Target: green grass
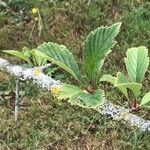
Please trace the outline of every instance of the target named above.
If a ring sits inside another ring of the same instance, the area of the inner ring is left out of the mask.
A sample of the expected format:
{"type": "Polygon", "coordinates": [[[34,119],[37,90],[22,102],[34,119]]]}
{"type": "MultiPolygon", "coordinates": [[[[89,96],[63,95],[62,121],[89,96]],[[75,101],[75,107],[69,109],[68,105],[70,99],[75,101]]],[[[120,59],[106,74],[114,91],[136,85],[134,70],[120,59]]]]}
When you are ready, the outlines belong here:
{"type": "MultiPolygon", "coordinates": [[[[91,1],[81,0],[77,1],[73,0],[68,2],[59,0],[54,2],[49,0],[45,2],[35,0],[28,3],[19,2],[16,4],[11,4],[8,9],[1,8],[0,19],[0,57],[6,58],[13,62],[18,62],[18,60],[10,58],[2,53],[1,50],[6,49],[16,49],[21,50],[23,46],[28,46],[32,48],[36,48],[41,43],[45,41],[50,41],[66,45],[77,57],[79,64],[82,60],[82,43],[90,31],[102,25],[110,25],[113,23],[120,21],[122,22],[121,32],[117,38],[118,44],[114,47],[112,52],[107,59],[104,68],[103,73],[109,73],[113,75],[119,70],[123,72],[125,71],[125,66],[123,62],[123,58],[125,55],[126,49],[135,46],[145,45],[146,47],[150,48],[150,44],[149,40],[150,36],[150,11],[149,13],[150,3],[146,0],[131,0],[127,1],[117,0],[100,0],[91,1]],[[38,35],[39,30],[37,24],[34,29],[30,38],[32,28],[34,23],[31,13],[31,7],[38,7],[41,15],[43,24],[42,33],[40,37],[38,35]],[[24,11],[21,14],[19,10],[24,11]]],[[[5,150],[9,149],[16,150],[29,149],[44,150],[75,150],[80,149],[85,150],[89,149],[90,150],[133,149],[146,150],[150,149],[149,142],[150,137],[149,133],[142,133],[137,129],[116,121],[112,121],[111,118],[104,117],[94,111],[71,106],[66,102],[61,103],[51,97],[50,93],[46,92],[42,92],[35,86],[28,83],[28,85],[22,85],[21,90],[25,90],[26,95],[21,98],[20,102],[19,119],[17,123],[14,122],[13,93],[4,98],[0,99],[0,149],[5,150]],[[94,124],[95,128],[91,129],[94,124]]],[[[127,104],[125,98],[115,93],[116,93],[116,89],[111,88],[108,84],[102,88],[111,93],[107,97],[107,98],[118,104],[127,104]]],[[[0,73],[0,90],[14,90],[14,81],[9,79],[4,73],[0,73]]],[[[147,74],[144,83],[145,91],[149,91],[150,79],[149,72],[147,74]]],[[[145,111],[149,119],[149,111],[145,111]]]]}
{"type": "Polygon", "coordinates": [[[83,149],[99,149],[103,147],[103,149],[134,149],[136,146],[136,149],[150,149],[149,142],[150,135],[147,133],[142,133],[137,130],[139,129],[132,128],[119,122],[113,121],[109,118],[102,117],[101,115],[94,111],[90,110],[85,110],[78,107],[74,107],[65,102],[60,104],[58,104],[56,100],[52,100],[50,93],[42,93],[42,91],[38,97],[30,98],[23,98],[20,103],[19,119],[17,123],[14,122],[14,116],[12,107],[4,105],[1,106],[0,123],[0,135],[1,145],[0,149],[18,149],[61,149],[63,150],[68,149],[75,150],[80,148],[83,149]],[[90,126],[95,126],[94,129],[90,126]]]}
{"type": "Polygon", "coordinates": [[[91,149],[99,149],[102,147],[109,150],[111,147],[115,149],[134,149],[135,146],[138,149],[148,149],[150,148],[148,143],[150,136],[148,133],[142,133],[137,130],[139,129],[131,128],[127,125],[122,124],[118,122],[112,121],[111,119],[103,117],[95,111],[90,110],[86,110],[76,107],[71,106],[67,103],[59,104],[54,99],[52,102],[50,93],[42,93],[42,91],[38,97],[29,99],[25,98],[22,99],[20,105],[19,119],[16,124],[14,121],[13,109],[5,105],[2,106],[3,109],[1,110],[0,121],[1,121],[0,128],[1,150],[8,147],[11,149],[62,149],[71,149],[75,150],[80,148],[85,150],[88,146],[90,150],[91,149]],[[94,129],[89,126],[94,124],[95,128],[94,129]]]}

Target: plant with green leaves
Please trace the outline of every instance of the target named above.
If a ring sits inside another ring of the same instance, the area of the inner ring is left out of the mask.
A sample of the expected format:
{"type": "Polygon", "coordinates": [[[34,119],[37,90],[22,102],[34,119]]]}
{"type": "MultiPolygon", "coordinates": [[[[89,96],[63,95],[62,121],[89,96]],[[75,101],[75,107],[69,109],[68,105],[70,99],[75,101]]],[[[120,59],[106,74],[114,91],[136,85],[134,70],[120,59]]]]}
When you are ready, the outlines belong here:
{"type": "Polygon", "coordinates": [[[37,55],[48,60],[62,68],[75,78],[74,79],[78,81],[79,85],[79,87],[68,84],[64,84],[58,89],[53,89],[52,92],[59,99],[68,99],[71,104],[74,105],[78,105],[82,107],[90,108],[94,108],[99,107],[103,104],[105,99],[104,96],[104,92],[103,90],[99,88],[100,82],[100,78],[102,75],[101,70],[106,57],[111,51],[116,42],[114,41],[120,29],[121,23],[116,23],[109,27],[99,27],[95,30],[90,33],[86,39],[84,43],[84,57],[83,61],[84,63],[80,66],[85,66],[82,68],[83,72],[82,74],[81,71],[73,55],[64,45],[60,45],[52,42],[44,43],[37,48],[37,55]],[[86,84],[85,81],[85,76],[86,78],[86,84]],[[88,89],[87,87],[88,84],[88,89]]]}
{"type": "MultiPolygon", "coordinates": [[[[41,56],[37,55],[37,51],[36,49],[32,49],[32,50],[26,47],[23,47],[22,51],[20,52],[21,51],[11,50],[4,50],[2,51],[8,54],[12,55],[18,58],[19,58],[25,62],[27,63],[24,64],[22,65],[27,65],[28,67],[32,67],[44,65],[45,64],[47,60],[41,56]]],[[[18,106],[19,96],[21,95],[19,91],[19,89],[20,81],[17,79],[15,79],[16,83],[15,96],[16,94],[15,99],[15,121],[17,121],[18,115],[18,110],[19,104],[18,106]]],[[[53,70],[51,68],[48,73],[53,70]]]]}
{"type": "Polygon", "coordinates": [[[40,66],[45,64],[47,60],[41,56],[37,55],[37,51],[36,49],[32,49],[32,50],[26,47],[23,47],[21,52],[16,50],[4,50],[2,51],[8,54],[12,55],[22,60],[27,63],[29,67],[31,67],[40,66]]]}
{"type": "Polygon", "coordinates": [[[116,23],[109,27],[99,27],[95,30],[90,33],[86,39],[84,43],[84,57],[82,66],[85,66],[81,69],[85,71],[82,73],[73,55],[64,45],[60,45],[52,42],[44,43],[36,49],[31,50],[26,47],[23,48],[21,52],[13,50],[3,51],[9,54],[13,55],[27,62],[29,66],[37,66],[45,64],[47,60],[63,69],[73,76],[76,81],[78,82],[78,86],[74,86],[69,84],[64,84],[58,89],[52,89],[52,93],[59,99],[68,99],[72,105],[78,105],[82,107],[91,108],[96,108],[101,106],[104,102],[105,98],[104,91],[99,88],[100,82],[100,78],[102,75],[101,70],[106,57],[111,52],[111,48],[115,45],[115,38],[119,32],[121,24],[120,22],[116,23]],[[85,81],[85,76],[86,78],[86,84],[85,81]]]}
{"type": "Polygon", "coordinates": [[[139,107],[149,107],[150,109],[150,92],[146,93],[144,97],[142,99],[139,106],[139,104],[138,99],[140,98],[140,94],[142,87],[142,82],[144,79],[145,74],[148,69],[149,63],[148,50],[146,47],[142,46],[138,47],[135,47],[128,49],[126,53],[126,57],[124,59],[127,72],[128,75],[126,77],[123,73],[119,72],[117,73],[116,77],[114,77],[111,75],[103,75],[100,81],[106,81],[114,85],[114,87],[117,87],[125,96],[128,100],[130,104],[130,102],[132,103],[131,106],[132,110],[136,110],[135,111],[139,110],[139,107]],[[133,93],[134,97],[134,102],[131,102],[131,95],[129,92],[129,90],[133,93]]]}

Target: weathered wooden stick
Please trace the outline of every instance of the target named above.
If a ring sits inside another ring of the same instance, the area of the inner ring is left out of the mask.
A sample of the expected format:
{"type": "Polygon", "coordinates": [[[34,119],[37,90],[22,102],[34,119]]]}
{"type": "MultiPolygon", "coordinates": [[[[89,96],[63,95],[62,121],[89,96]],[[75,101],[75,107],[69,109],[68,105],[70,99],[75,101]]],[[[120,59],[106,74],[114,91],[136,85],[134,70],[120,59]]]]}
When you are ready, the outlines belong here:
{"type": "Polygon", "coordinates": [[[19,79],[16,79],[16,84],[15,97],[15,120],[16,122],[18,118],[18,114],[19,102],[19,79]]]}
{"type": "MultiPolygon", "coordinates": [[[[0,70],[3,70],[7,72],[21,80],[33,80],[33,82],[43,89],[50,91],[53,87],[57,87],[62,85],[63,84],[59,81],[57,81],[46,75],[42,72],[42,68],[43,69],[50,66],[48,65],[39,67],[29,68],[24,68],[20,66],[10,64],[8,61],[1,58],[0,59],[0,70]]],[[[94,109],[103,115],[108,115],[112,117],[115,120],[121,121],[125,123],[129,123],[132,126],[136,126],[142,131],[150,131],[150,121],[148,120],[143,119],[140,117],[129,112],[130,111],[120,106],[112,104],[112,103],[106,100],[106,101],[102,107],[100,108],[98,108],[94,109]]]]}
{"type": "Polygon", "coordinates": [[[42,71],[44,69],[50,66],[50,64],[45,65],[43,66],[31,68],[24,68],[20,66],[16,65],[13,65],[8,62],[8,61],[1,58],[0,59],[0,69],[5,71],[16,77],[21,80],[33,80],[34,84],[35,83],[43,89],[48,90],[50,91],[53,86],[60,86],[62,82],[54,80],[50,77],[45,75],[42,71]]]}

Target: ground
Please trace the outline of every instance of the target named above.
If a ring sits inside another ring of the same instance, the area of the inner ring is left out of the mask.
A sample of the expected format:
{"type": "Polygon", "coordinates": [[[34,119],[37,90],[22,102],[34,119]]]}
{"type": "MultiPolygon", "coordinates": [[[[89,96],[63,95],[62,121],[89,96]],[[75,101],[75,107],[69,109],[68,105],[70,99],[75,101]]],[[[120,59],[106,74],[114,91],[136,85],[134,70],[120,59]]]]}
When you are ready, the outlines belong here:
{"type": "MultiPolygon", "coordinates": [[[[117,38],[117,43],[113,49],[113,51],[107,59],[102,73],[108,73],[115,75],[118,70],[125,72],[125,67],[123,59],[125,55],[127,48],[144,45],[148,48],[150,48],[150,10],[150,3],[146,0],[97,0],[93,1],[89,0],[72,0],[68,1],[64,0],[49,0],[45,1],[41,0],[28,1],[19,0],[15,0],[11,3],[6,3],[8,7],[4,7],[0,2],[0,57],[8,59],[13,63],[20,63],[20,61],[3,53],[2,50],[11,49],[21,50],[23,46],[27,46],[31,48],[35,48],[42,43],[50,41],[66,45],[69,49],[77,58],[80,66],[82,61],[82,52],[83,41],[90,32],[99,26],[106,25],[110,25],[116,22],[122,22],[121,30],[117,38]],[[42,23],[34,26],[36,15],[31,13],[31,9],[35,7],[39,9],[42,21],[42,23]]],[[[0,96],[0,149],[5,150],[33,150],[31,149],[42,150],[106,150],[133,149],[146,150],[150,149],[150,137],[149,133],[144,133],[135,128],[133,128],[120,122],[112,121],[111,118],[102,116],[93,110],[88,110],[73,106],[66,102],[59,102],[51,96],[49,92],[42,91],[30,82],[26,83],[21,83],[21,88],[22,94],[20,101],[19,119],[16,123],[14,120],[14,95],[13,91],[15,86],[14,79],[5,73],[0,72],[0,90],[5,92],[5,96],[0,96]]],[[[108,85],[102,86],[109,94],[107,94],[107,98],[119,105],[123,104],[127,106],[125,98],[119,94],[115,94],[117,90],[108,85]]],[[[149,71],[143,84],[145,88],[142,90],[148,91],[150,83],[149,71]]],[[[69,77],[60,71],[59,75],[56,73],[59,78],[67,82],[69,77]]],[[[144,111],[144,115],[149,119],[149,111],[144,111]]]]}

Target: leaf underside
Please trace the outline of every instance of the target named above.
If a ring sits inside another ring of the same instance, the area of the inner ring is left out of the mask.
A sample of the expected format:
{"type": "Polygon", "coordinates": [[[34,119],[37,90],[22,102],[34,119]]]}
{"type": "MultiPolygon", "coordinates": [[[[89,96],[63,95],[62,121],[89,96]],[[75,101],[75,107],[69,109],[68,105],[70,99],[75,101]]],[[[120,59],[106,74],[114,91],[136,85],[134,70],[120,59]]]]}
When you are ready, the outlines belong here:
{"type": "Polygon", "coordinates": [[[76,94],[70,98],[68,102],[69,102],[73,105],[77,105],[84,108],[92,108],[94,109],[102,106],[105,100],[104,95],[104,91],[100,89],[99,89],[95,91],[96,92],[92,94],[88,93],[84,93],[84,92],[76,94]]]}
{"type": "Polygon", "coordinates": [[[78,93],[82,92],[82,91],[79,87],[68,84],[63,84],[63,85],[60,89],[60,91],[58,95],[57,96],[58,99],[66,99],[70,98],[74,95],[78,93]]]}
{"type": "Polygon", "coordinates": [[[96,90],[95,93],[93,93],[91,94],[86,91],[83,90],[76,86],[75,86],[68,84],[63,84],[62,87],[61,87],[59,92],[56,96],[59,100],[64,99],[68,99],[68,102],[72,104],[70,105],[77,105],[81,107],[88,108],[96,108],[102,106],[104,102],[104,91],[100,89],[96,90]]]}

